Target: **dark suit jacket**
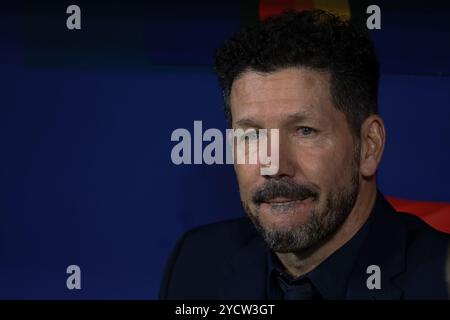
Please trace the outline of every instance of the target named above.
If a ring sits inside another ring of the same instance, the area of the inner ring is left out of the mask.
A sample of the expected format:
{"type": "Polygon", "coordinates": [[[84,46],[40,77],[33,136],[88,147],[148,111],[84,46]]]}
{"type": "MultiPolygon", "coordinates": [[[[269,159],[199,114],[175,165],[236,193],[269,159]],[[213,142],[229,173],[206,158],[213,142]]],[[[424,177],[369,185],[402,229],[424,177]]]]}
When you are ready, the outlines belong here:
{"type": "MultiPolygon", "coordinates": [[[[347,285],[346,299],[449,299],[446,283],[446,262],[450,236],[436,231],[411,214],[397,213],[379,193],[373,212],[373,220],[347,285]],[[378,265],[381,270],[381,289],[368,290],[366,282],[369,276],[366,272],[369,265],[378,265]]],[[[161,286],[160,299],[266,299],[267,266],[266,261],[267,248],[248,218],[244,218],[208,225],[187,232],[178,242],[168,262],[161,286]]]]}

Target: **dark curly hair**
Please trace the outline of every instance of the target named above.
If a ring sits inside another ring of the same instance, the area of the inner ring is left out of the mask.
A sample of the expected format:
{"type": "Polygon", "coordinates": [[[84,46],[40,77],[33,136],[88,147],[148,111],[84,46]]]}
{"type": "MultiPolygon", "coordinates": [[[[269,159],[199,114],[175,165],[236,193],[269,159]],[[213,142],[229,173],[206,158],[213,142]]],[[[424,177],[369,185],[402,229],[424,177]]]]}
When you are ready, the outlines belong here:
{"type": "Polygon", "coordinates": [[[359,138],[361,124],[369,115],[377,113],[377,101],[379,74],[379,67],[373,45],[366,33],[352,25],[349,21],[321,10],[296,12],[291,10],[265,20],[255,25],[245,27],[235,35],[216,51],[215,70],[224,93],[225,107],[225,116],[231,125],[231,115],[229,97],[233,82],[239,75],[248,70],[269,73],[285,68],[299,66],[329,72],[331,76],[331,93],[336,108],[345,114],[353,134],[359,138]]]}

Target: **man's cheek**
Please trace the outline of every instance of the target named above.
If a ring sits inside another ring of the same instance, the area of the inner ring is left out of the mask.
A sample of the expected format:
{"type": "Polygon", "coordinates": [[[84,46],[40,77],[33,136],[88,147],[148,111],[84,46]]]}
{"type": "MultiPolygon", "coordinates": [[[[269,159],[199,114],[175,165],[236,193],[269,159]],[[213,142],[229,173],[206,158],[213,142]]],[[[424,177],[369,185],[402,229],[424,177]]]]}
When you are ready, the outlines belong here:
{"type": "Polygon", "coordinates": [[[237,177],[239,187],[241,195],[241,197],[245,197],[251,187],[253,183],[252,175],[247,171],[245,169],[245,165],[235,165],[235,170],[237,177]]]}
{"type": "Polygon", "coordinates": [[[305,179],[316,184],[320,184],[321,181],[336,182],[336,177],[344,172],[346,165],[342,165],[347,161],[343,159],[342,152],[338,153],[333,150],[315,148],[313,149],[304,150],[296,157],[305,179]]]}
{"type": "Polygon", "coordinates": [[[235,171],[238,179],[241,184],[241,182],[245,184],[247,183],[250,184],[257,182],[260,178],[261,176],[259,168],[259,165],[239,164],[237,164],[233,167],[235,167],[235,171]]]}

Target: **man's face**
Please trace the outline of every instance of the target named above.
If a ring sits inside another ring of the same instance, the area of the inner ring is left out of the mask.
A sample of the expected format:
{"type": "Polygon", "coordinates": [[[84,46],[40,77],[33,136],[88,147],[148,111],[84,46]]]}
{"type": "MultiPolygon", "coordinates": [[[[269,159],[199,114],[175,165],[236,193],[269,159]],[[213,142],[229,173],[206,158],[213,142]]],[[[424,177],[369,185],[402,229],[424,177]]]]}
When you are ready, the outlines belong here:
{"type": "Polygon", "coordinates": [[[242,203],[247,213],[270,247],[277,252],[292,252],[305,250],[314,246],[336,231],[343,223],[355,204],[359,188],[359,147],[353,138],[345,115],[334,107],[330,90],[330,74],[303,68],[287,68],[271,73],[262,73],[247,71],[234,81],[230,96],[230,103],[234,129],[238,128],[247,129],[274,128],[279,129],[279,169],[277,174],[272,176],[263,176],[260,172],[260,164],[236,164],[235,169],[238,179],[242,203]]]}

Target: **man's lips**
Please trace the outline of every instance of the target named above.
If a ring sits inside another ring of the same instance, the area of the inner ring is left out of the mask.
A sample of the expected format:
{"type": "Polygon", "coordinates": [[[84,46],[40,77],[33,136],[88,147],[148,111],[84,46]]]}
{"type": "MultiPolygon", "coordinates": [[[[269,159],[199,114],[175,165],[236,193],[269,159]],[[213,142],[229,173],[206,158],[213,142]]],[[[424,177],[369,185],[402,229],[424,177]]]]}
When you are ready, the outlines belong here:
{"type": "Polygon", "coordinates": [[[261,214],[266,215],[266,214],[270,215],[274,214],[276,215],[289,213],[294,214],[299,214],[303,215],[308,213],[312,207],[314,198],[310,197],[303,199],[295,199],[291,198],[277,197],[260,203],[257,207],[261,214]]]}
{"type": "Polygon", "coordinates": [[[310,197],[303,199],[295,199],[280,197],[275,198],[270,200],[264,201],[262,203],[275,205],[280,204],[288,204],[298,202],[304,202],[308,200],[312,199],[312,197],[310,197]]]}

